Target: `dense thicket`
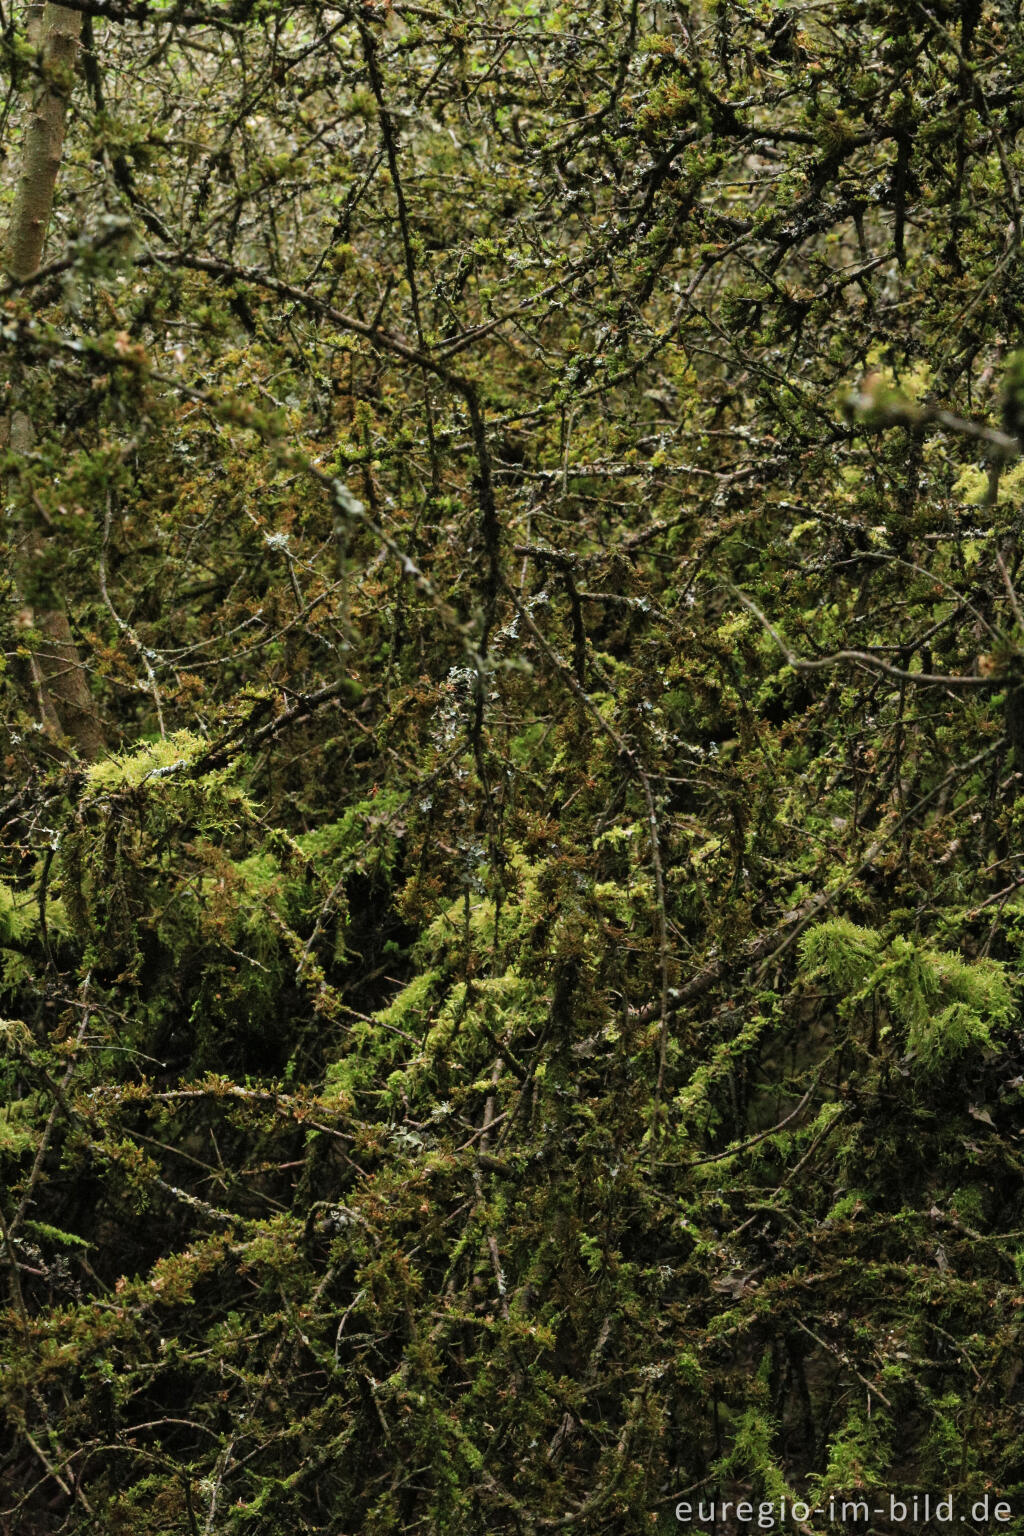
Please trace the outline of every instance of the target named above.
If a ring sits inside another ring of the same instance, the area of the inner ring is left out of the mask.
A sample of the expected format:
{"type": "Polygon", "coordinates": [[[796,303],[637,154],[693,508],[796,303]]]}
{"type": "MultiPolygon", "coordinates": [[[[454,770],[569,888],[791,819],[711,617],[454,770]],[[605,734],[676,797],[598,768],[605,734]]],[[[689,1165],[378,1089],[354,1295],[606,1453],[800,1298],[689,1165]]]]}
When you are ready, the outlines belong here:
{"type": "Polygon", "coordinates": [[[75,0],[84,18],[75,77],[50,62],[19,12],[2,17],[9,212],[41,93],[67,98],[67,134],[42,269],[11,271],[3,291],[4,473],[2,943],[3,1529],[12,1536],[97,1531],[143,1536],[676,1530],[676,1501],[952,1491],[962,1508],[989,1490],[1021,1509],[1021,970],[1024,683],[1020,524],[1023,30],[1009,2],[545,0],[354,4],[75,0]],[[73,710],[60,690],[70,667],[89,687],[73,710]]]}

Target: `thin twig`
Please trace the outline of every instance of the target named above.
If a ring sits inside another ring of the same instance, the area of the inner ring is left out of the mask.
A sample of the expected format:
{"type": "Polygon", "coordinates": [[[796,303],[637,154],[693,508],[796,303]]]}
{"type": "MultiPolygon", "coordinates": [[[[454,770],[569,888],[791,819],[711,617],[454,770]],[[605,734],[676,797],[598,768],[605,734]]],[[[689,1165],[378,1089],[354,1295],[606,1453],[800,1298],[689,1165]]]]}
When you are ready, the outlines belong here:
{"type": "Polygon", "coordinates": [[[1002,689],[1008,681],[1006,674],[995,674],[991,676],[917,673],[896,667],[871,653],[844,649],[820,658],[801,658],[794,652],[753,599],[737,588],[730,586],[730,590],[741,604],[760,622],[782,652],[788,665],[798,672],[809,672],[830,669],[844,662],[852,663],[896,680],[924,685],[971,689],[975,688],[1002,689]]]}

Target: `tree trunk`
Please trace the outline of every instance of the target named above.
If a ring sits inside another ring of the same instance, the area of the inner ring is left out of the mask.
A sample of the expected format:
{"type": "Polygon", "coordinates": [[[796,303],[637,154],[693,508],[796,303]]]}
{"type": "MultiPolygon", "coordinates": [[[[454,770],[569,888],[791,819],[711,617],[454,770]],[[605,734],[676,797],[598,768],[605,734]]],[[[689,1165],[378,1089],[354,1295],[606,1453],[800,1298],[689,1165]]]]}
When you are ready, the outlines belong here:
{"type": "MultiPolygon", "coordinates": [[[[27,279],[40,267],[63,150],[67,106],[74,83],[74,70],[82,21],[81,13],[48,4],[34,7],[29,29],[40,47],[41,74],[33,95],[21,151],[21,160],[11,216],[4,245],[4,265],[15,278],[27,279]]],[[[85,757],[96,757],[105,744],[66,613],[52,598],[46,608],[31,619],[44,641],[33,657],[32,670],[42,724],[50,735],[67,738],[85,757]]],[[[32,425],[27,415],[13,406],[6,435],[13,451],[27,455],[32,443],[32,425]]],[[[40,553],[40,538],[30,534],[26,541],[29,562],[40,553]]]]}
{"type": "Polygon", "coordinates": [[[64,143],[66,112],[74,81],[74,68],[82,22],[81,13],[48,4],[31,8],[30,34],[39,44],[41,68],[40,78],[35,88],[21,152],[21,163],[4,253],[6,267],[16,278],[29,278],[40,265],[64,143]]]}

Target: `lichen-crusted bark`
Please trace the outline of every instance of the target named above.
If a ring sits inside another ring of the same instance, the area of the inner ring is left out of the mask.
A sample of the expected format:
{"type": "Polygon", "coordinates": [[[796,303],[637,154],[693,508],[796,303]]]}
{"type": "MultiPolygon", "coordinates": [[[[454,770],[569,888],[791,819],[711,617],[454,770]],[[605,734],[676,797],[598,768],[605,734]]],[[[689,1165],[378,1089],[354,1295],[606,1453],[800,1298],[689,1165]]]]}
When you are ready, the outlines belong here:
{"type": "MultiPolygon", "coordinates": [[[[41,70],[26,126],[15,197],[4,247],[4,264],[13,276],[25,280],[40,267],[63,150],[67,107],[74,81],[74,69],[82,22],[81,13],[49,4],[37,9],[33,30],[40,47],[41,70]]],[[[34,623],[45,639],[32,660],[32,674],[42,723],[49,734],[68,738],[85,757],[95,757],[103,749],[103,737],[65,610],[55,604],[34,614],[34,623]]],[[[24,413],[15,409],[10,419],[7,438],[15,452],[27,453],[32,443],[32,423],[24,413]]],[[[30,559],[39,553],[39,538],[30,536],[26,542],[30,559]]]]}
{"type": "Polygon", "coordinates": [[[74,68],[82,22],[81,13],[47,3],[43,8],[38,30],[41,55],[41,76],[34,95],[22,149],[22,160],[4,253],[7,269],[18,278],[30,277],[40,265],[63,149],[67,106],[74,78],[74,68]]]}

